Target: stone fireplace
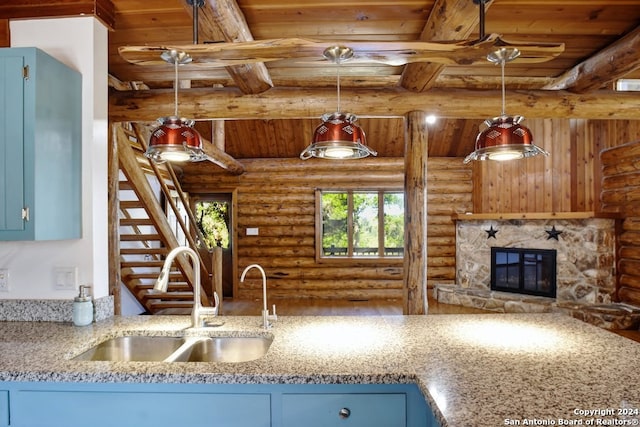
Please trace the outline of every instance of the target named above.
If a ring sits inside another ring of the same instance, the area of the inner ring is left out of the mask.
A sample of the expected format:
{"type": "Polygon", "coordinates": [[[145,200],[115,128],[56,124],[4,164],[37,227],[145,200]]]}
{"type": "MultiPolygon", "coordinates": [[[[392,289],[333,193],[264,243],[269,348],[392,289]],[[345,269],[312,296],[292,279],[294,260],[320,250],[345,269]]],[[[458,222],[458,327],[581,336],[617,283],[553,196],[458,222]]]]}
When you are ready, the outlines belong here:
{"type": "Polygon", "coordinates": [[[456,218],[456,284],[436,285],[434,289],[436,299],[440,302],[467,306],[501,312],[544,312],[568,310],[574,315],[585,312],[585,307],[593,307],[595,311],[605,307],[610,312],[615,295],[615,224],[613,219],[595,218],[586,214],[548,215],[519,216],[461,215],[456,218]],[[556,298],[491,290],[491,247],[508,248],[523,248],[535,250],[556,250],[556,298]]]}

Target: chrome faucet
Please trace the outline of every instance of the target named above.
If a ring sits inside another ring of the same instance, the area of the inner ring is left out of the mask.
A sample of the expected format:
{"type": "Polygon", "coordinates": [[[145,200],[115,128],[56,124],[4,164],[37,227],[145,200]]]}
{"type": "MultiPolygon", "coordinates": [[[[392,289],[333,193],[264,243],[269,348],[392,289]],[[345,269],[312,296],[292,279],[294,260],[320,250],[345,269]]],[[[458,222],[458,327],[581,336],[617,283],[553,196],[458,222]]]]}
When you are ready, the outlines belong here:
{"type": "Polygon", "coordinates": [[[256,264],[252,264],[247,267],[243,270],[240,281],[244,283],[245,276],[248,271],[252,268],[256,268],[260,271],[262,275],[263,295],[263,308],[262,312],[263,326],[266,329],[270,328],[272,325],[269,321],[277,321],[276,308],[275,304],[273,304],[273,314],[270,315],[267,306],[267,298],[266,275],[264,269],[260,265],[256,264]]]}
{"type": "Polygon", "coordinates": [[[154,291],[163,292],[167,291],[169,275],[172,263],[176,256],[183,252],[191,258],[193,262],[194,276],[194,301],[191,315],[193,328],[198,328],[203,326],[203,317],[208,316],[218,316],[219,298],[215,291],[214,296],[215,307],[203,307],[201,303],[201,296],[200,261],[196,252],[191,248],[184,246],[179,246],[172,250],[168,255],[165,261],[159,276],[154,287],[154,291]]]}

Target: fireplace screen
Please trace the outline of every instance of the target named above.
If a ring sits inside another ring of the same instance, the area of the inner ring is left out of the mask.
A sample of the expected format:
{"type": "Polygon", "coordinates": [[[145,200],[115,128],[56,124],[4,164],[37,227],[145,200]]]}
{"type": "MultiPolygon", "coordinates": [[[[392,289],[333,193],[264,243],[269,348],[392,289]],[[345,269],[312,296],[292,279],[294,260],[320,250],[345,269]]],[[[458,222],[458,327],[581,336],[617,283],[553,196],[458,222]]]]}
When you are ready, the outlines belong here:
{"type": "Polygon", "coordinates": [[[507,248],[491,247],[491,290],[535,295],[556,298],[556,250],[529,249],[519,248],[507,248]]]}

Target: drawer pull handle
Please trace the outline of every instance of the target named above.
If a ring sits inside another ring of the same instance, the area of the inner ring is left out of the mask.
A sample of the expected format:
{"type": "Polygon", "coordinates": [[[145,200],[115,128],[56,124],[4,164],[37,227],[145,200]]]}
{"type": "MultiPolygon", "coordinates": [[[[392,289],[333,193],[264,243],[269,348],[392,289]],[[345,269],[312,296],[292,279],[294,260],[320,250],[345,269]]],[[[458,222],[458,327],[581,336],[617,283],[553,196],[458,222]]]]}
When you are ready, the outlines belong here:
{"type": "Polygon", "coordinates": [[[346,408],[342,408],[341,410],[340,408],[339,414],[340,418],[344,418],[342,419],[348,418],[351,414],[351,413],[350,409],[346,408]]]}

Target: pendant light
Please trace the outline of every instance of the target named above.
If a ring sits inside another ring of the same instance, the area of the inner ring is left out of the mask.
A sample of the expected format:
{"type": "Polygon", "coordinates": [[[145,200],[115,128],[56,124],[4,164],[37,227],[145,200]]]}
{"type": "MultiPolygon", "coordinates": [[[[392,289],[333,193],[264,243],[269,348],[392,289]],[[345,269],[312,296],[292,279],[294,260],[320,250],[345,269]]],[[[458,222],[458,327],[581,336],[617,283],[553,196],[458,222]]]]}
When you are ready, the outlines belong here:
{"type": "MultiPolygon", "coordinates": [[[[520,123],[524,120],[524,116],[508,116],[505,112],[505,91],[505,63],[515,60],[520,54],[520,50],[513,48],[502,47],[487,55],[487,60],[495,64],[500,64],[501,68],[502,111],[500,116],[485,120],[481,126],[481,131],[477,136],[475,144],[475,150],[462,161],[466,164],[473,160],[492,160],[503,161],[543,155],[548,156],[548,152],[533,143],[533,136],[530,130],[520,123]]],[[[479,0],[480,10],[480,39],[484,38],[484,0],[479,0]]]]}
{"type": "MultiPolygon", "coordinates": [[[[163,52],[160,57],[166,62],[174,65],[174,115],[157,119],[160,125],[152,132],[145,156],[157,163],[170,162],[183,162],[188,161],[193,162],[202,161],[208,158],[202,148],[202,140],[200,134],[193,128],[194,120],[180,118],[178,114],[178,90],[179,86],[178,71],[179,65],[190,63],[193,59],[187,52],[171,49],[163,52]]],[[[203,6],[204,2],[200,0],[188,0],[193,9],[193,43],[198,45],[198,8],[203,6]]]]}
{"type": "Polygon", "coordinates": [[[174,64],[175,75],[174,88],[174,115],[157,119],[160,124],[152,133],[145,156],[157,163],[170,162],[200,161],[208,159],[203,150],[201,138],[199,134],[193,127],[195,121],[178,117],[178,89],[179,85],[178,72],[178,66],[192,61],[191,56],[184,52],[175,50],[166,50],[161,56],[166,62],[174,64]]]}
{"type": "Polygon", "coordinates": [[[314,131],[312,142],[300,155],[301,159],[305,160],[313,157],[331,159],[359,159],[370,155],[377,156],[377,152],[367,147],[365,133],[356,123],[358,117],[349,113],[340,112],[340,63],[353,57],[353,51],[350,47],[332,46],[324,50],[324,57],[337,64],[337,91],[338,107],[336,112],[324,114],[321,118],[322,122],[314,131]]]}

